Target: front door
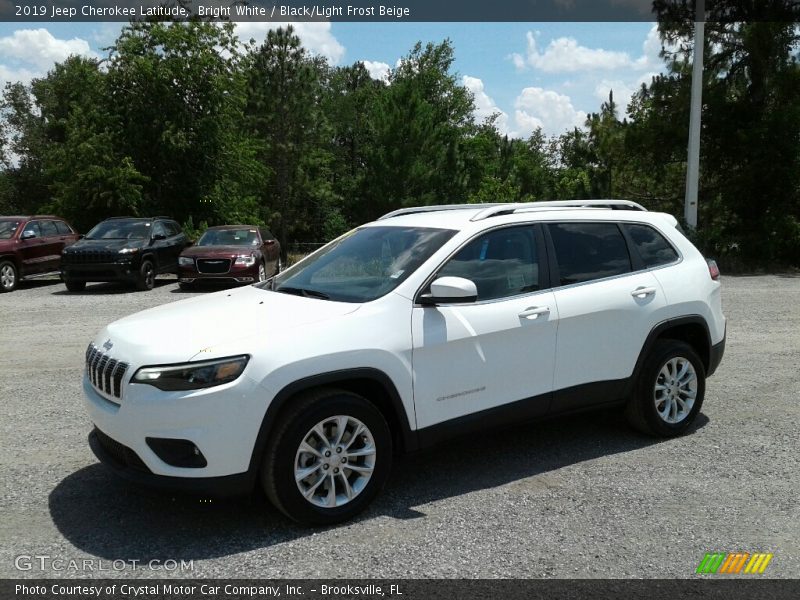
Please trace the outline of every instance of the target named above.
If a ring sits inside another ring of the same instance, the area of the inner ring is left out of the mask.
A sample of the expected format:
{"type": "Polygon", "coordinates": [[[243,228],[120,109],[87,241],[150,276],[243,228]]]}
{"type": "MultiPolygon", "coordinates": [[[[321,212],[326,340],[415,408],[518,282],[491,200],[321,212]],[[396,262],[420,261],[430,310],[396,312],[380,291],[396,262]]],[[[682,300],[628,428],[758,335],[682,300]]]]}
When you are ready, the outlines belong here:
{"type": "Polygon", "coordinates": [[[418,429],[422,429],[467,415],[478,425],[482,410],[486,419],[508,418],[502,407],[510,408],[522,419],[544,414],[548,408],[554,369],[554,358],[558,313],[553,294],[548,288],[541,231],[535,224],[500,228],[485,233],[469,242],[442,266],[434,278],[452,276],[469,279],[477,285],[478,297],[476,302],[425,307],[415,306],[412,312],[414,395],[418,429]],[[507,405],[524,400],[512,408],[507,405]]]}

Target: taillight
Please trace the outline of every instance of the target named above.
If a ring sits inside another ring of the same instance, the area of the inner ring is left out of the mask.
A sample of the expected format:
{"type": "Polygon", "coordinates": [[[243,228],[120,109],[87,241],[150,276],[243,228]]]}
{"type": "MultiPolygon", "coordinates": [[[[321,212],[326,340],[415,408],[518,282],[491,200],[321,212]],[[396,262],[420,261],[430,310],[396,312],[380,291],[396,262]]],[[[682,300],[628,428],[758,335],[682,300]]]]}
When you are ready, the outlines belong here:
{"type": "Polygon", "coordinates": [[[716,263],[713,259],[706,259],[710,275],[712,280],[718,280],[720,276],[720,271],[716,263]]]}

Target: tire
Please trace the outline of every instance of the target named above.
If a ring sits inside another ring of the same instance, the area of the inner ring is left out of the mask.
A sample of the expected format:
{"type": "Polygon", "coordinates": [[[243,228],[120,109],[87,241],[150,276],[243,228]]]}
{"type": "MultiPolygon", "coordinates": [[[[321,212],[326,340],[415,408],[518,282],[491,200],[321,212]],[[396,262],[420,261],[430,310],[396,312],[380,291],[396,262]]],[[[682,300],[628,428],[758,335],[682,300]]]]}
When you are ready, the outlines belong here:
{"type": "Polygon", "coordinates": [[[292,519],[305,525],[332,525],[352,518],[366,508],[382,488],[389,474],[392,460],[392,437],[386,421],[380,411],[363,397],[346,391],[326,388],[303,393],[292,400],[292,408],[279,419],[267,447],[261,467],[261,480],[265,493],[274,506],[292,519]],[[336,444],[340,422],[345,422],[343,440],[336,444]],[[314,432],[315,428],[328,436],[329,446],[322,445],[321,436],[314,432]],[[303,479],[296,481],[295,474],[305,470],[309,474],[303,479]],[[303,452],[304,442],[308,443],[317,453],[303,452]],[[336,481],[330,494],[330,481],[336,481]],[[337,454],[337,448],[344,448],[345,452],[337,454]],[[306,497],[301,492],[301,486],[306,492],[306,497]]]}
{"type": "Polygon", "coordinates": [[[86,286],[86,282],[82,281],[64,280],[65,286],[69,292],[79,292],[84,291],[86,286]]]}
{"type": "Polygon", "coordinates": [[[136,283],[136,288],[140,291],[148,291],[153,289],[156,275],[154,266],[152,261],[148,259],[143,260],[139,270],[139,274],[136,283]]]}
{"type": "Polygon", "coordinates": [[[257,282],[262,282],[266,280],[267,279],[266,272],[266,267],[264,263],[265,262],[260,262],[259,265],[257,278],[257,282]]]}
{"type": "Polygon", "coordinates": [[[0,262],[0,293],[11,292],[17,288],[19,281],[19,277],[18,270],[12,261],[5,260],[0,262]]]}
{"type": "Polygon", "coordinates": [[[276,268],[274,274],[275,275],[277,275],[281,273],[283,269],[282,262],[282,260],[279,255],[277,262],[276,263],[276,268]]]}
{"type": "Polygon", "coordinates": [[[705,386],[705,368],[701,360],[693,348],[685,342],[665,339],[657,341],[641,368],[635,385],[634,392],[626,407],[626,416],[631,425],[646,434],[663,437],[670,437],[682,434],[691,426],[701,409],[704,398],[705,386]]]}

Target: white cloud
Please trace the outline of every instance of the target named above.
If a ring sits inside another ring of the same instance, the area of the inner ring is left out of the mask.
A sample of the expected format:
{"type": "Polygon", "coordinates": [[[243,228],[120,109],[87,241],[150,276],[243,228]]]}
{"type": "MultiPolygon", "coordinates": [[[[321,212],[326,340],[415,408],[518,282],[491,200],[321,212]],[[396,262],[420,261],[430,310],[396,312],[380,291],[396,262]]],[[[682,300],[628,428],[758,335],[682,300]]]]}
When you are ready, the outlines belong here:
{"type": "Polygon", "coordinates": [[[498,129],[501,134],[514,136],[514,132],[509,132],[508,119],[508,115],[498,107],[493,99],[486,93],[484,84],[482,80],[478,78],[463,75],[462,79],[463,85],[473,93],[475,106],[474,115],[478,123],[482,122],[487,118],[495,114],[499,115],[495,122],[498,129]]]}
{"type": "Polygon", "coordinates": [[[268,31],[274,29],[291,25],[305,48],[312,53],[326,58],[330,64],[335,65],[341,61],[347,51],[331,32],[331,22],[324,21],[322,22],[305,22],[285,23],[263,22],[241,22],[237,23],[236,33],[242,42],[248,42],[252,37],[259,46],[264,42],[268,31]]]}
{"type": "Polygon", "coordinates": [[[372,78],[378,80],[385,81],[388,79],[391,68],[387,63],[378,61],[362,60],[362,62],[372,78]]]}
{"type": "Polygon", "coordinates": [[[573,37],[561,37],[553,40],[541,51],[536,39],[539,34],[528,31],[527,36],[527,51],[524,57],[517,53],[511,55],[512,62],[519,69],[530,67],[550,73],[574,72],[592,70],[612,70],[631,66],[634,62],[628,54],[624,52],[588,48],[580,45],[573,37]]]}
{"type": "Polygon", "coordinates": [[[515,102],[515,118],[516,124],[523,137],[527,137],[535,128],[541,128],[546,135],[560,134],[569,129],[583,126],[587,115],[584,111],[576,110],[569,96],[563,95],[551,90],[546,90],[540,87],[529,87],[522,90],[515,102]]]}
{"type": "Polygon", "coordinates": [[[57,38],[44,28],[37,29],[21,29],[8,36],[0,38],[0,56],[7,57],[13,60],[41,71],[47,71],[54,63],[64,61],[69,55],[78,55],[90,57],[97,57],[96,53],[92,51],[87,41],[79,38],[67,40],[57,38]]]}
{"type": "Polygon", "coordinates": [[[657,72],[649,72],[640,76],[634,80],[612,79],[602,79],[595,85],[594,96],[601,101],[607,101],[610,91],[613,91],[615,100],[620,110],[619,117],[626,111],[627,106],[633,94],[639,90],[642,84],[649,84],[652,78],[659,74],[657,72]]]}

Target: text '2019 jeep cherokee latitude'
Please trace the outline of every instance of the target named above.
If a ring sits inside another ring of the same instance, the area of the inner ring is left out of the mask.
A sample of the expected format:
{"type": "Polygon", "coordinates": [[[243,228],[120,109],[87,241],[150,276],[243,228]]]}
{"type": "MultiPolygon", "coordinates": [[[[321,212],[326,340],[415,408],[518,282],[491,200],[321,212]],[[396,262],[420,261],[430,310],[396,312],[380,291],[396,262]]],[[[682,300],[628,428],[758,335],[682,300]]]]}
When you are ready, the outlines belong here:
{"type": "Polygon", "coordinates": [[[352,517],[369,503],[385,482],[395,450],[409,451],[479,428],[597,406],[623,405],[633,426],[652,434],[671,437],[687,430],[702,406],[706,379],[721,361],[726,336],[717,271],[676,228],[676,219],[622,200],[502,205],[451,206],[401,210],[349,232],[265,283],[165,305],[124,318],[107,326],[87,348],[84,393],[94,428],[89,441],[98,457],[130,480],[209,493],[238,493],[262,485],[269,499],[287,515],[305,524],[327,524],[352,517]]]}

